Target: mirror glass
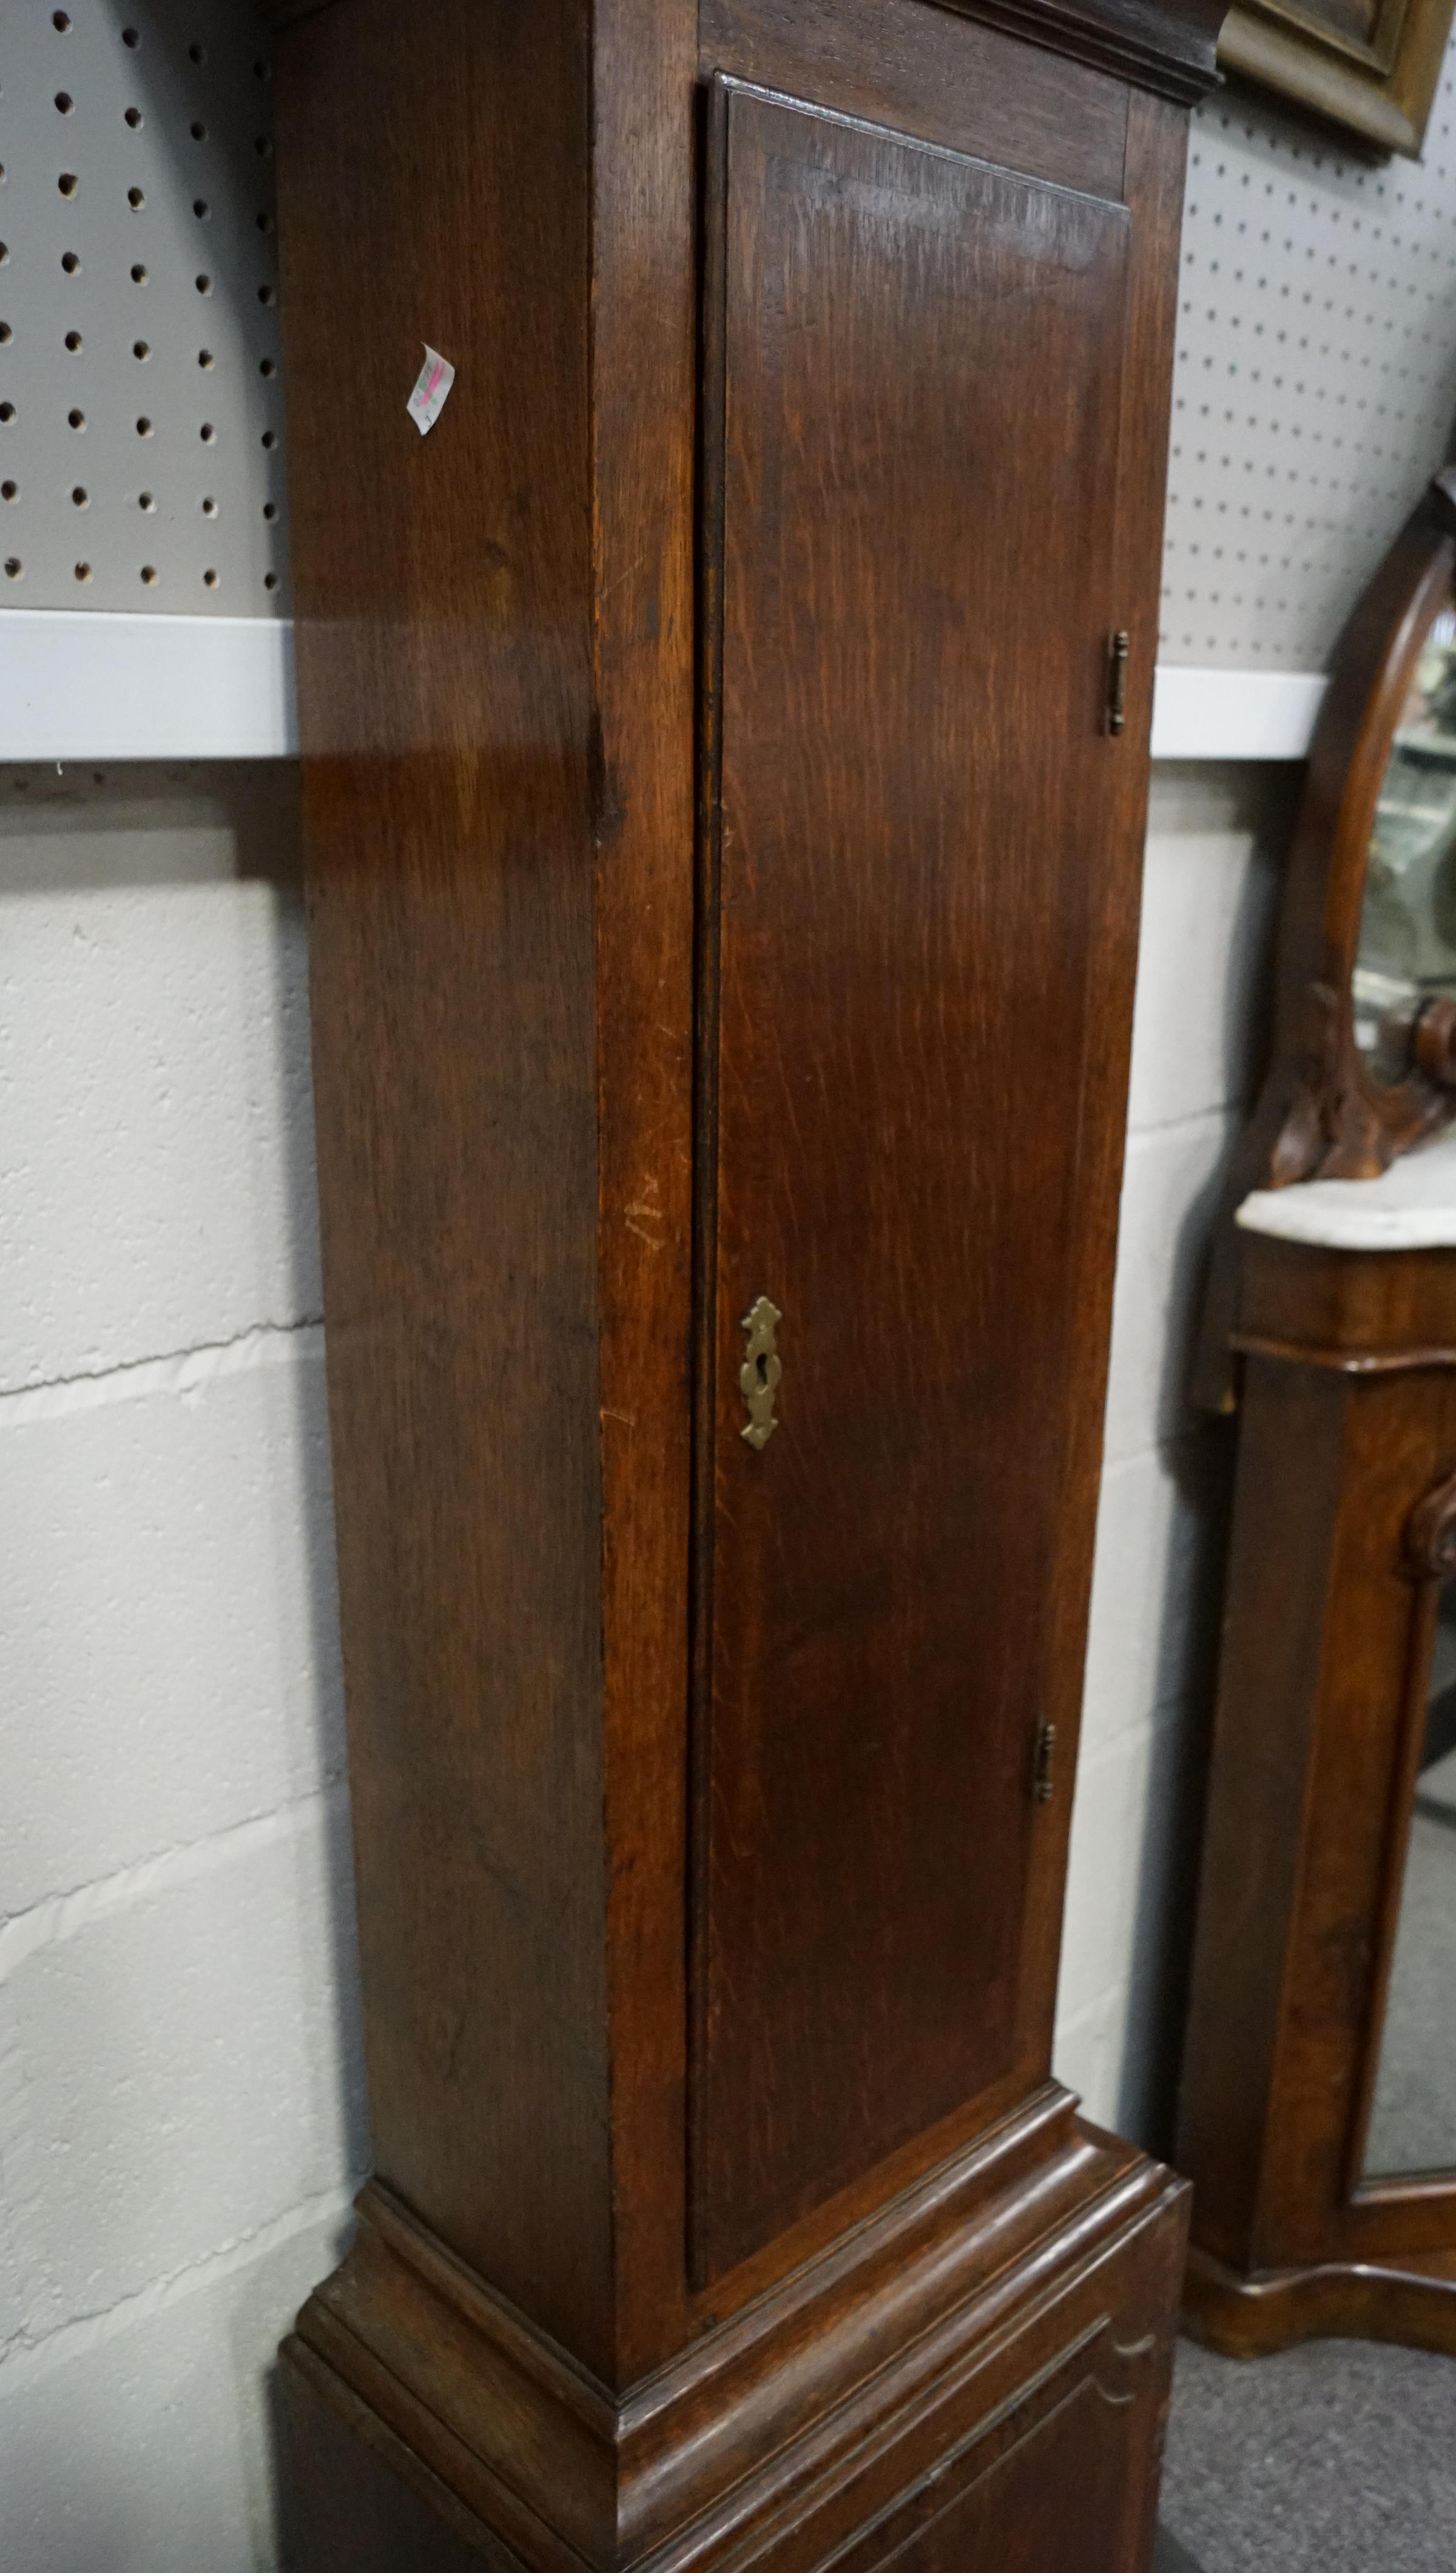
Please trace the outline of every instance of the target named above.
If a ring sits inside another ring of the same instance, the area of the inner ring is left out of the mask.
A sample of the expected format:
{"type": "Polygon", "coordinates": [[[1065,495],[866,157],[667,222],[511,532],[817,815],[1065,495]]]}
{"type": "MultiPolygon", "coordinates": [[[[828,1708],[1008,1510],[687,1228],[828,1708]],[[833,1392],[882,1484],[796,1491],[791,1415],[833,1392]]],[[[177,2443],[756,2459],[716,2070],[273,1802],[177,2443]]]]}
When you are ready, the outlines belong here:
{"type": "Polygon", "coordinates": [[[1442,1589],[1430,1674],[1427,1713],[1365,2155],[1367,2177],[1444,2170],[1456,2164],[1456,1586],[1455,1581],[1442,1589]]]}
{"type": "Polygon", "coordinates": [[[1434,995],[1456,996],[1456,615],[1449,608],[1436,616],[1419,659],[1390,751],[1370,840],[1352,993],[1355,1041],[1371,1076],[1384,1087],[1399,1084],[1410,1070],[1412,1026],[1423,1004],[1434,995]]]}

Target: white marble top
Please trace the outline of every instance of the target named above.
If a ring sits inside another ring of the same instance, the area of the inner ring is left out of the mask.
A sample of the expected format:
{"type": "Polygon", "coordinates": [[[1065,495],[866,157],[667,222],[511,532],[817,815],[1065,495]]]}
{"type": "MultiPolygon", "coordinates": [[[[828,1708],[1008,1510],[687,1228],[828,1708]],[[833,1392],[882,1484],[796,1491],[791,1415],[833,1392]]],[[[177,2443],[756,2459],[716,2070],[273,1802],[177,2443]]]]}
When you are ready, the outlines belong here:
{"type": "Polygon", "coordinates": [[[1348,1250],[1387,1251],[1456,1245],[1456,1131],[1454,1127],[1395,1161],[1379,1178],[1369,1181],[1315,1181],[1251,1193],[1237,1210],[1236,1221],[1241,1228],[1277,1238],[1348,1250]]]}

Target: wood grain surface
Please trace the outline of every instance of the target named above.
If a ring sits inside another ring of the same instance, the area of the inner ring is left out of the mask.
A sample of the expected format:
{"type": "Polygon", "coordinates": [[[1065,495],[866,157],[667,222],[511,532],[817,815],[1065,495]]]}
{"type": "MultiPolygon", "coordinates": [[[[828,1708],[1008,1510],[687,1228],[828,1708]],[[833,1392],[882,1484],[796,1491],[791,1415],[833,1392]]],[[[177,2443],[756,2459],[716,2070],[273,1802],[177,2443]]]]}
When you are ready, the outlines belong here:
{"type": "Polygon", "coordinates": [[[1237,1339],[1245,1353],[1236,1492],[1176,2158],[1195,2184],[1192,2324],[1217,2346],[1245,2354],[1322,2332],[1368,2332],[1456,2350],[1456,2180],[1449,2173],[1367,2178],[1365,2144],[1398,1922],[1413,1791],[1425,1733],[1437,1587],[1447,1560],[1456,1448],[1456,1253],[1359,1254],[1242,1237],[1237,1339]]]}
{"type": "Polygon", "coordinates": [[[723,162],[708,219],[723,228],[721,546],[718,794],[710,818],[706,1024],[718,1031],[703,1102],[702,1179],[714,1197],[702,1332],[712,1450],[700,1612],[709,1629],[701,1722],[700,2061],[695,2064],[695,2228],[706,2275],[719,2272],[921,2129],[984,2092],[1014,2063],[1035,1742],[1045,1695],[1038,1606],[1050,1586],[1077,1320],[1066,1295],[1074,1236],[1091,1218],[1077,1162],[1081,1106],[1066,1077],[1081,1057],[1092,885],[1105,873],[1122,747],[1103,726],[1106,641],[1117,616],[1111,509],[1088,510],[1089,491],[1115,491],[1128,228],[1126,211],[723,84],[715,96],[723,162]],[[782,1308],[780,1426],[761,1454],[744,1442],[742,1315],[761,1292],[782,1308]],[[1057,1026],[1055,1050],[1025,1043],[1029,1030],[1057,1026]]]}
{"type": "Polygon", "coordinates": [[[437,0],[402,27],[395,0],[355,0],[296,29],[281,90],[280,153],[317,1117],[334,1473],[371,2115],[378,2165],[484,2273],[607,2366],[610,2362],[609,2048],[605,1991],[598,1315],[594,1209],[597,1185],[590,542],[587,471],[588,54],[584,16],[552,6],[532,21],[437,0]],[[440,424],[421,439],[402,412],[427,337],[457,368],[440,424]]]}

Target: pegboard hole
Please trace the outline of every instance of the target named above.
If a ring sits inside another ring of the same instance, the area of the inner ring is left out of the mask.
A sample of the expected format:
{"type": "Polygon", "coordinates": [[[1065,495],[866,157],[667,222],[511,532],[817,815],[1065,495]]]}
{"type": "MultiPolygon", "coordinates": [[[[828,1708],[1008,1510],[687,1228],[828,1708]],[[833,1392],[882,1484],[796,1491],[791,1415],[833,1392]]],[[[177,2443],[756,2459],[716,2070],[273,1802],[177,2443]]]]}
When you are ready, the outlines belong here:
{"type": "Polygon", "coordinates": [[[272,284],[266,283],[258,288],[257,293],[260,304],[267,306],[273,306],[276,302],[276,291],[272,284]]]}
{"type": "Polygon", "coordinates": [[[277,372],[277,363],[272,357],[265,357],[260,362],[259,372],[266,379],[271,379],[277,372]]]}
{"type": "Polygon", "coordinates": [[[16,412],[14,404],[8,400],[0,403],[0,425],[8,426],[13,424],[16,418],[16,412]]]}
{"type": "Polygon", "coordinates": [[[204,349],[198,352],[198,366],[205,371],[210,371],[214,366],[215,362],[213,354],[210,350],[204,349]]]}
{"type": "Polygon", "coordinates": [[[73,409],[68,414],[68,424],[73,430],[80,431],[84,430],[86,427],[86,419],[84,413],[78,409],[73,409]]]}
{"type": "Polygon", "coordinates": [[[57,10],[52,13],[52,24],[56,31],[64,33],[70,31],[72,22],[68,14],[63,10],[57,10]]]}
{"type": "Polygon", "coordinates": [[[255,138],[254,148],[257,155],[264,160],[271,158],[273,153],[273,145],[271,139],[266,135],[255,138]]]}
{"type": "Polygon", "coordinates": [[[77,581],[82,583],[89,582],[93,576],[92,566],[89,562],[83,560],[76,563],[74,567],[74,576],[77,581]]]}
{"type": "Polygon", "coordinates": [[[216,569],[210,567],[203,572],[204,585],[210,589],[216,588],[219,584],[219,575],[216,569]]]}
{"type": "Polygon", "coordinates": [[[256,228],[262,233],[267,234],[273,227],[273,218],[267,210],[262,210],[255,217],[256,228]]]}
{"type": "Polygon", "coordinates": [[[140,576],[144,584],[150,586],[156,583],[158,576],[157,570],[155,566],[149,564],[142,566],[140,576]]]}
{"type": "Polygon", "coordinates": [[[196,67],[204,64],[207,58],[205,49],[201,43],[195,41],[188,46],[189,59],[196,67]]]}
{"type": "Polygon", "coordinates": [[[203,423],[200,429],[200,436],[203,442],[208,443],[213,442],[216,436],[216,429],[212,423],[203,423]]]}
{"type": "Polygon", "coordinates": [[[64,116],[69,116],[74,110],[74,99],[71,94],[62,91],[55,94],[54,105],[58,113],[64,116]]]}
{"type": "Polygon", "coordinates": [[[79,354],[84,347],[84,343],[82,334],[74,330],[66,333],[64,345],[70,354],[79,354]]]}
{"type": "Polygon", "coordinates": [[[19,495],[19,485],[12,479],[8,479],[0,483],[0,498],[7,502],[15,502],[19,495]]]}
{"type": "Polygon", "coordinates": [[[9,254],[8,246],[0,241],[0,267],[8,264],[9,254]]]}
{"type": "Polygon", "coordinates": [[[58,177],[58,190],[67,200],[76,196],[78,181],[76,174],[69,172],[63,172],[58,177]]]}
{"type": "Polygon", "coordinates": [[[140,285],[148,283],[149,273],[145,265],[138,263],[133,265],[130,272],[132,281],[140,285]]]}
{"type": "Polygon", "coordinates": [[[64,272],[69,276],[73,276],[79,272],[81,265],[79,257],[74,251],[68,251],[62,255],[61,264],[64,272]]]}
{"type": "Polygon", "coordinates": [[[195,279],[195,288],[200,295],[209,296],[213,293],[213,280],[209,274],[199,274],[195,279]]]}
{"type": "Polygon", "coordinates": [[[127,27],[122,30],[122,40],[124,45],[134,50],[140,46],[141,40],[140,32],[134,27],[127,27]]]}
{"type": "Polygon", "coordinates": [[[0,346],[7,345],[13,340],[13,328],[6,322],[0,321],[0,346]]]}
{"type": "Polygon", "coordinates": [[[143,490],[139,495],[139,507],[145,512],[151,512],[155,510],[156,503],[154,494],[149,490],[143,490]]]}
{"type": "Polygon", "coordinates": [[[266,590],[273,591],[279,586],[279,576],[276,571],[270,570],[265,574],[264,583],[266,590]]]}
{"type": "Polygon", "coordinates": [[[271,451],[277,444],[277,432],[272,429],[267,429],[262,433],[261,442],[264,448],[271,451]]]}
{"type": "Polygon", "coordinates": [[[70,495],[73,505],[80,509],[89,506],[89,493],[84,486],[77,485],[73,487],[70,495]]]}
{"type": "Polygon", "coordinates": [[[201,220],[209,218],[211,210],[208,201],[199,198],[193,202],[193,212],[195,217],[201,220]]]}
{"type": "Polygon", "coordinates": [[[207,127],[201,120],[194,120],[189,128],[192,138],[199,143],[207,139],[207,127]]]}
{"type": "Polygon", "coordinates": [[[144,192],[140,187],[134,186],[127,191],[128,205],[135,211],[139,210],[144,207],[146,201],[144,192]]]}
{"type": "Polygon", "coordinates": [[[134,131],[139,130],[144,122],[143,111],[135,105],[130,105],[124,112],[124,120],[128,127],[134,131]]]}
{"type": "Polygon", "coordinates": [[[271,523],[278,518],[278,504],[270,500],[264,504],[263,513],[265,520],[271,523]]]}
{"type": "Polygon", "coordinates": [[[217,516],[218,504],[214,496],[208,495],[203,498],[201,505],[204,515],[211,518],[217,516]]]}
{"type": "Polygon", "coordinates": [[[132,354],[137,361],[144,363],[151,359],[151,346],[144,340],[139,339],[133,343],[132,354]]]}
{"type": "Polygon", "coordinates": [[[17,580],[23,576],[23,565],[19,557],[12,556],[6,559],[4,568],[7,577],[13,580],[17,580]]]}
{"type": "Polygon", "coordinates": [[[148,437],[153,433],[153,424],[150,418],[143,416],[136,421],[136,431],[139,436],[148,437]]]}

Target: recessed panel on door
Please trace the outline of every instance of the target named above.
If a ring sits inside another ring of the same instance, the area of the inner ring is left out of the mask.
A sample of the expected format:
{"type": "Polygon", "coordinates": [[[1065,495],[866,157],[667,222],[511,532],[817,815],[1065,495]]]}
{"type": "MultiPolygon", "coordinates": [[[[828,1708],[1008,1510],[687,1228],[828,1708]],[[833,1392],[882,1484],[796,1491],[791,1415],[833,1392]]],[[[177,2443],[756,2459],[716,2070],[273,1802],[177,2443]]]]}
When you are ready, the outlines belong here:
{"type": "Polygon", "coordinates": [[[1079,1318],[1068,1302],[1079,1229],[1105,1216],[1080,1166],[1079,1086],[1089,993],[1095,1004],[1092,890],[1112,830],[1119,746],[1104,726],[1127,232],[1125,209],[727,82],[714,84],[707,218],[703,573],[706,797],[701,986],[701,1256],[692,2069],[692,2228],[698,2276],[714,2276],[935,2122],[989,2091],[1015,2064],[1047,1614],[1079,1318]]]}

